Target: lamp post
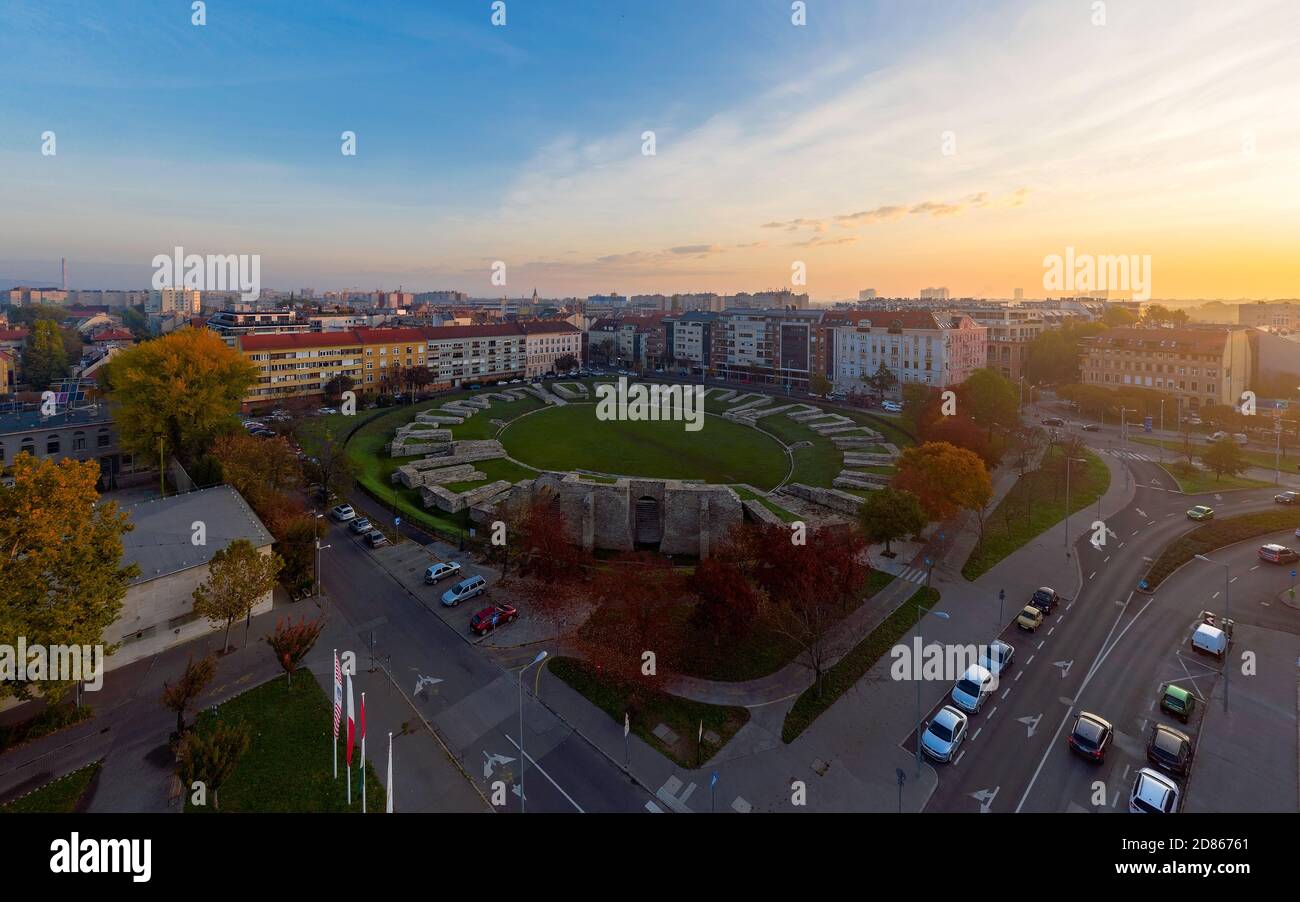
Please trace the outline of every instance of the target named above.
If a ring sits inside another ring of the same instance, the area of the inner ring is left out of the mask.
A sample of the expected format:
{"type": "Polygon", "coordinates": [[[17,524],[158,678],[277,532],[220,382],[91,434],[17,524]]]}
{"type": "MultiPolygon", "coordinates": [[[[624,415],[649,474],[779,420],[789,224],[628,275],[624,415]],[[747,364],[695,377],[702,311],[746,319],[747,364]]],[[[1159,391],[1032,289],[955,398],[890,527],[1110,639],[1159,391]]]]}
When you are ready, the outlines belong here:
{"type": "MultiPolygon", "coordinates": [[[[921,713],[921,679],[916,677],[915,671],[913,675],[917,684],[916,703],[916,735],[915,739],[916,745],[915,761],[916,776],[919,780],[921,763],[921,738],[922,734],[921,713]]],[[[946,620],[950,618],[946,612],[935,611],[918,605],[916,627],[919,641],[921,637],[920,630],[920,621],[923,614],[932,612],[936,617],[946,620]]]]}
{"type": "Polygon", "coordinates": [[[1072,467],[1072,463],[1077,462],[1087,463],[1086,459],[1078,458],[1070,458],[1065,458],[1066,478],[1066,502],[1065,531],[1064,544],[1066,556],[1069,557],[1069,518],[1071,509],[1070,500],[1070,475],[1072,467]]]}
{"type": "Polygon", "coordinates": [[[1163,438],[1164,426],[1164,417],[1163,413],[1164,403],[1163,397],[1160,401],[1160,439],[1161,459],[1164,460],[1164,442],[1163,438]]]}
{"type": "MultiPolygon", "coordinates": [[[[1227,563],[1216,561],[1202,554],[1195,554],[1196,559],[1223,567],[1225,575],[1225,609],[1224,618],[1225,622],[1230,619],[1230,590],[1229,567],[1227,563]]],[[[1226,643],[1228,638],[1225,631],[1224,666],[1223,670],[1224,680],[1224,712],[1228,712],[1229,675],[1231,668],[1228,664],[1228,651],[1226,643]]]]}
{"type": "MultiPolygon", "coordinates": [[[[315,538],[315,566],[314,570],[315,580],[315,584],[313,597],[319,597],[320,593],[321,580],[320,575],[321,556],[320,554],[321,550],[331,548],[331,545],[321,545],[320,539],[317,535],[315,538]]],[[[315,519],[317,520],[325,518],[323,514],[315,513],[315,519]]]]}
{"type": "Polygon", "coordinates": [[[542,649],[533,661],[521,668],[518,679],[519,693],[519,728],[520,768],[519,781],[520,809],[522,815],[525,811],[524,772],[526,768],[527,759],[524,749],[524,732],[523,711],[522,680],[524,672],[540,662],[547,657],[548,652],[542,649]]]}

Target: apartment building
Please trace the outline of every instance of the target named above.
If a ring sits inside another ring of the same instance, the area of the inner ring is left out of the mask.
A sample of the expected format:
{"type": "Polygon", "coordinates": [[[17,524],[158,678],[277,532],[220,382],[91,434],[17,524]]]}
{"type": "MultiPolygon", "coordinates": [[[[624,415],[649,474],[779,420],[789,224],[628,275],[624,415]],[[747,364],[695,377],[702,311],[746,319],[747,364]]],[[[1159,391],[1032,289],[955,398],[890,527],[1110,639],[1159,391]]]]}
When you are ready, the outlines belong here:
{"type": "Polygon", "coordinates": [[[1009,380],[1017,381],[1024,377],[1030,345],[1046,328],[1042,314],[1039,310],[998,305],[963,307],[959,311],[987,329],[987,355],[985,366],[997,372],[1009,380]]]}
{"type": "Polygon", "coordinates": [[[232,309],[227,309],[218,312],[209,317],[206,323],[206,327],[217,332],[227,344],[233,347],[240,336],[251,335],[296,334],[310,331],[310,323],[300,319],[294,310],[266,310],[244,311],[232,309]]]}
{"type": "Polygon", "coordinates": [[[1248,329],[1239,328],[1126,328],[1110,330],[1081,342],[1081,377],[1083,383],[1116,389],[1126,385],[1170,393],[1193,411],[1207,405],[1236,405],[1247,388],[1252,370],[1252,352],[1248,329]]]}
{"type": "Polygon", "coordinates": [[[1300,327],[1300,303],[1283,302],[1275,303],[1256,302],[1237,305],[1238,324],[1268,331],[1292,331],[1300,327]]]}
{"type": "Polygon", "coordinates": [[[435,376],[435,386],[452,387],[461,384],[523,377],[527,371],[526,336],[516,323],[485,325],[462,325],[419,328],[426,337],[428,351],[428,365],[435,376]]]}
{"type": "Polygon", "coordinates": [[[807,390],[818,352],[817,328],[823,316],[820,310],[784,309],[733,309],[724,313],[711,329],[710,364],[711,372],[722,379],[756,382],[762,384],[790,386],[794,390],[807,390]]]}
{"type": "Polygon", "coordinates": [[[364,361],[361,379],[354,378],[356,385],[363,391],[395,392],[405,387],[401,371],[426,367],[428,346],[427,330],[419,328],[363,328],[352,330],[362,344],[364,361]]]}
{"type": "Polygon", "coordinates": [[[883,365],[894,374],[899,383],[918,383],[942,388],[963,382],[976,370],[985,366],[987,359],[987,329],[964,314],[925,310],[895,310],[891,311],[847,311],[850,323],[830,328],[833,345],[828,354],[828,363],[833,369],[832,383],[839,391],[863,391],[866,380],[883,365]]]}
{"type": "Polygon", "coordinates": [[[685,364],[694,369],[708,365],[713,327],[719,318],[717,313],[698,311],[663,318],[665,349],[665,355],[668,362],[674,364],[685,364]]]}
{"type": "Polygon", "coordinates": [[[358,387],[363,385],[365,356],[362,337],[353,331],[320,334],[301,332],[239,335],[235,340],[239,349],[259,369],[259,375],[244,402],[245,408],[272,403],[288,398],[323,395],[325,387],[336,375],[348,375],[358,387]]]}
{"type": "Polygon", "coordinates": [[[525,339],[526,376],[531,377],[556,371],[558,360],[570,356],[580,363],[583,359],[583,332],[564,320],[530,320],[516,323],[525,339]]]}
{"type": "Polygon", "coordinates": [[[601,318],[594,322],[587,334],[589,356],[594,362],[623,367],[631,367],[643,369],[661,366],[668,354],[665,323],[666,315],[661,312],[643,315],[601,318]]]}

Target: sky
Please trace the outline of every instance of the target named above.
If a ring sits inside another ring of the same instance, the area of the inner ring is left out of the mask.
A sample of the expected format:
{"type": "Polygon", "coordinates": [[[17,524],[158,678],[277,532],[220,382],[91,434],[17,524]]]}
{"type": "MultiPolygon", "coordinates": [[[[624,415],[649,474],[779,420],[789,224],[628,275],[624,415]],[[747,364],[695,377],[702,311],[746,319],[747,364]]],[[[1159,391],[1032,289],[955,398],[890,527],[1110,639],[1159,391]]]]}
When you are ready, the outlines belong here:
{"type": "Polygon", "coordinates": [[[505,0],[505,25],[493,25],[492,0],[207,2],[205,25],[194,25],[188,0],[6,0],[0,7],[0,278],[55,281],[67,256],[71,288],[147,288],[155,254],[259,254],[264,288],[462,289],[476,296],[760,290],[790,287],[825,301],[870,288],[890,297],[944,285],[957,297],[1047,296],[1044,258],[1064,254],[1149,257],[1150,295],[1161,298],[1300,297],[1300,4],[1292,0],[1054,0],[966,3],[955,0],[806,0],[806,24],[796,25],[790,0],[505,0]],[[344,131],[356,134],[356,155],[342,154],[344,131]],[[505,287],[490,282],[495,262],[504,263],[505,287]]]}

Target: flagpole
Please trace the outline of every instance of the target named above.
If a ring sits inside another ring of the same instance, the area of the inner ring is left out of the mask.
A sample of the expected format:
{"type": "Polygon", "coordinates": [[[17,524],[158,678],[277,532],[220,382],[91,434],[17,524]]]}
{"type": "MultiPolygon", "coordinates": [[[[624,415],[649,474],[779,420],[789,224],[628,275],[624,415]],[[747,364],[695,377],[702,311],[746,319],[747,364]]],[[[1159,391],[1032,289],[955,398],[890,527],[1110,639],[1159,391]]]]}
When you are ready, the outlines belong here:
{"type": "Polygon", "coordinates": [[[333,652],[334,668],[334,681],[335,693],[333,719],[333,739],[332,744],[333,774],[335,781],[337,778],[337,743],[339,732],[340,702],[339,693],[339,661],[336,648],[333,652]]]}
{"type": "Polygon", "coordinates": [[[393,788],[392,759],[392,733],[388,732],[388,762],[387,775],[386,798],[386,813],[393,813],[393,799],[394,795],[393,788]]]}
{"type": "Polygon", "coordinates": [[[365,770],[366,756],[365,711],[365,692],[361,692],[361,748],[360,771],[361,787],[362,809],[363,814],[366,813],[366,791],[365,770]]]}

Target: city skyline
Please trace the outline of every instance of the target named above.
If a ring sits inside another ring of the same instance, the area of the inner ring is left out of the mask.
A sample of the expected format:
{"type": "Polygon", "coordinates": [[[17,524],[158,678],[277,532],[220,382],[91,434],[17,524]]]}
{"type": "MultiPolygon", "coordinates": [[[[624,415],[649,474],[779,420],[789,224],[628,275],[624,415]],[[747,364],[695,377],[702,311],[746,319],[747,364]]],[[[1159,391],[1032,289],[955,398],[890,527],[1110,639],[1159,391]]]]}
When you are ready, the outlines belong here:
{"type": "Polygon", "coordinates": [[[652,10],[542,8],[510,3],[506,26],[494,27],[488,5],[436,11],[391,2],[360,13],[332,4],[212,7],[202,28],[190,24],[188,5],[171,20],[115,2],[69,18],[56,4],[14,3],[0,13],[0,73],[16,90],[1,100],[0,185],[11,214],[0,228],[0,277],[59,283],[60,258],[68,257],[70,288],[145,288],[153,257],[181,244],[200,253],[260,254],[268,287],[458,289],[475,296],[571,296],[792,288],[819,300],[850,298],[869,286],[884,296],[912,296],[923,286],[947,285],[954,297],[1060,296],[1043,288],[1044,258],[1065,253],[1151,255],[1151,298],[1281,298],[1300,294],[1300,266],[1284,239],[1300,226],[1300,212],[1278,200],[1297,193],[1300,90],[1284,36],[1300,27],[1300,12],[1286,3],[1258,0],[1234,5],[1194,4],[1190,14],[1107,4],[1105,24],[1093,24],[1093,4],[998,3],[973,13],[938,4],[810,4],[805,26],[794,26],[788,3],[668,4],[652,10]],[[344,131],[356,134],[356,156],[339,152],[344,131]],[[506,263],[506,286],[490,282],[493,262],[506,263]],[[55,132],[57,153],[41,154],[44,132],[55,132]],[[646,131],[654,131],[654,156],[643,155],[646,131]]]}

